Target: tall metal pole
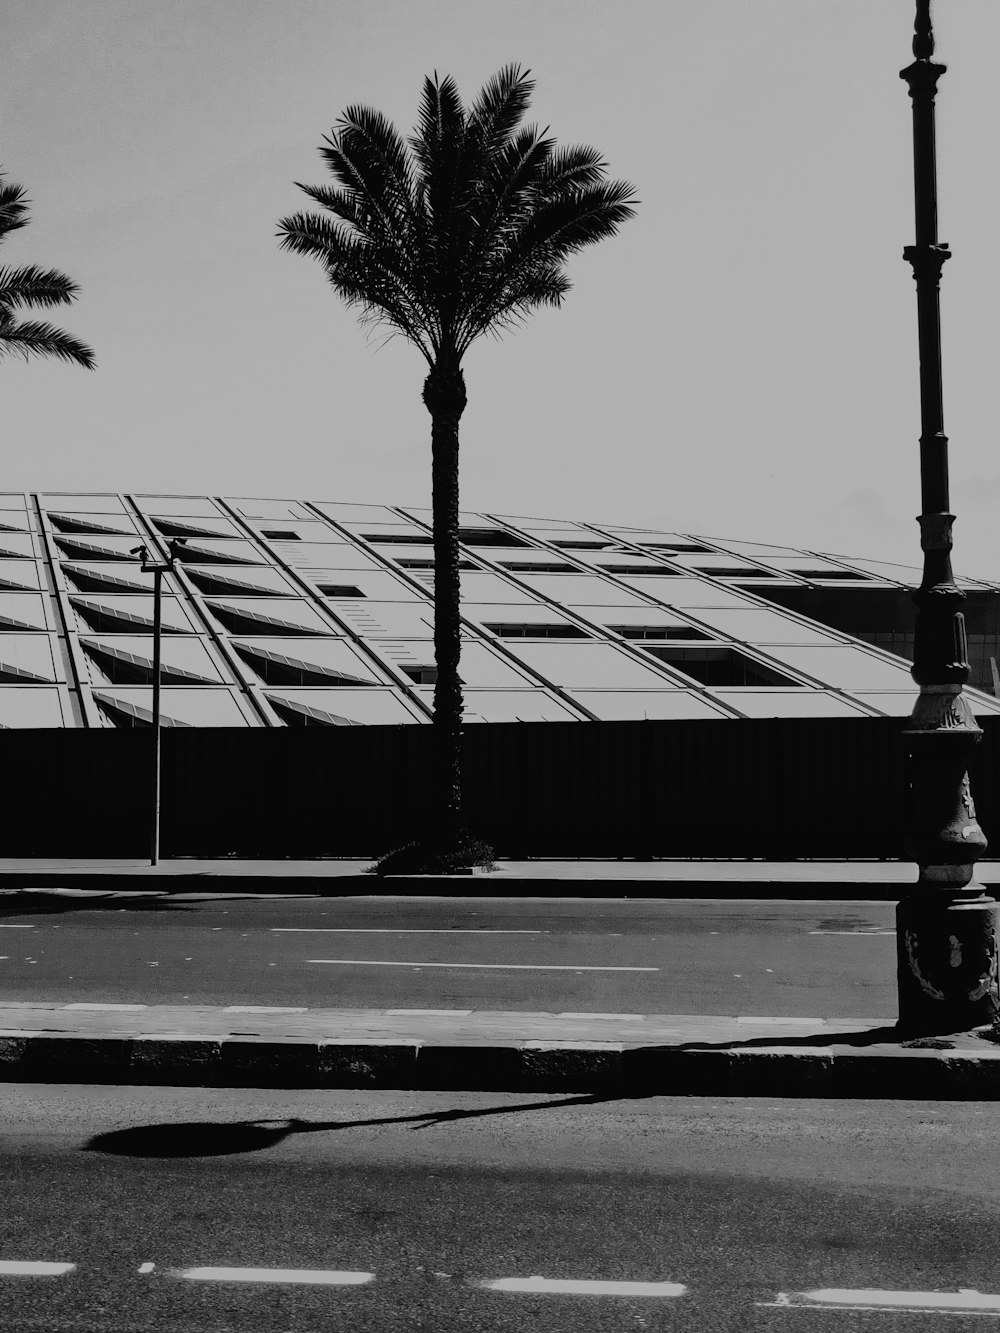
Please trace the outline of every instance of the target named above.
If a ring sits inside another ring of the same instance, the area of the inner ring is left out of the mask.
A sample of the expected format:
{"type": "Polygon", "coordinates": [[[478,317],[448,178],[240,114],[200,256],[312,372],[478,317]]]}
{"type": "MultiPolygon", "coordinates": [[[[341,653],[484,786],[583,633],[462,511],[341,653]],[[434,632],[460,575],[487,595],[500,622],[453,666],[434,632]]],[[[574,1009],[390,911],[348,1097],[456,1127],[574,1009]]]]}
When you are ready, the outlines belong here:
{"type": "Polygon", "coordinates": [[[900,1027],[917,1032],[961,1031],[991,1022],[1000,1010],[998,989],[997,904],[973,881],[974,863],[986,849],[986,840],[976,819],[967,770],[982,733],[961,690],[970,675],[963,607],[965,596],[955,582],[951,567],[953,513],[949,512],[948,456],[943,421],[939,287],[942,267],[951,252],[937,237],[935,102],[938,80],[947,68],[932,60],[934,45],[929,0],[916,0],[914,62],[900,72],[912,99],[916,243],[905,248],[904,257],[912,266],[917,292],[921,422],[920,444],[922,581],[913,598],[917,610],[912,674],[920,692],[904,735],[909,756],[911,818],[905,851],[919,866],[919,881],[897,906],[897,968],[900,1027]]]}
{"type": "Polygon", "coordinates": [[[163,567],[158,565],[154,570],[153,681],[152,718],[153,739],[151,820],[150,837],[150,864],[155,867],[159,859],[161,778],[161,757],[160,752],[161,730],[160,704],[161,684],[161,620],[163,567]]]}

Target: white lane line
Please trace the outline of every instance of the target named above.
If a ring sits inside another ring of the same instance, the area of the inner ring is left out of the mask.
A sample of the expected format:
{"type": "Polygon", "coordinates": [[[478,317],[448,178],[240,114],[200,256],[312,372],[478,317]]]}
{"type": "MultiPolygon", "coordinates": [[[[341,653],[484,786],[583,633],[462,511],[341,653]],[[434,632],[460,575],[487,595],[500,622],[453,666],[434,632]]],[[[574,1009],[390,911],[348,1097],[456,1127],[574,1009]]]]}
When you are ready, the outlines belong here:
{"type": "Polygon", "coordinates": [[[226,1006],[222,1012],[243,1013],[304,1013],[309,1011],[307,1007],[249,1006],[226,1006]]]}
{"type": "Polygon", "coordinates": [[[468,934],[511,934],[518,935],[531,934],[535,935],[552,933],[548,931],[525,929],[516,929],[464,928],[458,929],[398,928],[271,928],[272,933],[381,933],[396,934],[409,933],[453,935],[468,934]]]}
{"type": "Polygon", "coordinates": [[[306,963],[355,966],[375,966],[421,968],[479,969],[502,970],[551,970],[580,972],[584,971],[633,972],[659,972],[657,967],[570,965],[549,965],[421,962],[403,962],[378,960],[307,959],[306,963]]]}
{"type": "Polygon", "coordinates": [[[34,924],[12,924],[4,923],[0,925],[0,929],[33,929],[35,928],[34,924]]]}
{"type": "Polygon", "coordinates": [[[672,1297],[677,1297],[685,1294],[686,1288],[683,1284],[668,1282],[651,1282],[551,1279],[535,1276],[527,1278],[510,1278],[483,1282],[479,1284],[483,1289],[500,1291],[534,1293],[672,1297]]]}
{"type": "Polygon", "coordinates": [[[120,1003],[101,1003],[77,1002],[60,1006],[61,1010],[114,1012],[125,1011],[137,1011],[146,1009],[148,1006],[144,1004],[120,1003]]]}
{"type": "Polygon", "coordinates": [[[156,1266],[151,1262],[144,1262],[137,1270],[139,1274],[147,1274],[152,1272],[156,1266]]]}
{"type": "Polygon", "coordinates": [[[75,1263],[0,1260],[0,1275],[58,1276],[73,1271],[76,1267],[75,1263]]]}
{"type": "Polygon", "coordinates": [[[895,935],[896,931],[893,929],[872,929],[868,930],[813,930],[807,933],[811,935],[848,935],[860,937],[874,936],[895,935]]]}
{"type": "Polygon", "coordinates": [[[341,1285],[361,1285],[374,1281],[375,1273],[354,1271],[237,1267],[195,1267],[175,1271],[174,1276],[189,1280],[202,1281],[223,1281],[298,1284],[341,1285]]]}
{"type": "Polygon", "coordinates": [[[819,1289],[805,1292],[779,1293],[775,1302],[768,1303],[770,1307],[870,1310],[889,1309],[923,1312],[951,1311],[957,1313],[972,1311],[988,1313],[1000,1313],[1000,1295],[985,1294],[972,1289],[960,1289],[956,1292],[898,1291],[870,1289],[819,1289]]]}
{"type": "Polygon", "coordinates": [[[563,1012],[555,1014],[556,1018],[573,1019],[587,1019],[618,1020],[634,1022],[639,1021],[644,1021],[645,1015],[640,1014],[620,1013],[574,1012],[563,1012]]]}
{"type": "Polygon", "coordinates": [[[385,1011],[387,1015],[436,1016],[461,1017],[470,1016],[473,1011],[468,1009],[441,1009],[399,1008],[385,1011]]]}

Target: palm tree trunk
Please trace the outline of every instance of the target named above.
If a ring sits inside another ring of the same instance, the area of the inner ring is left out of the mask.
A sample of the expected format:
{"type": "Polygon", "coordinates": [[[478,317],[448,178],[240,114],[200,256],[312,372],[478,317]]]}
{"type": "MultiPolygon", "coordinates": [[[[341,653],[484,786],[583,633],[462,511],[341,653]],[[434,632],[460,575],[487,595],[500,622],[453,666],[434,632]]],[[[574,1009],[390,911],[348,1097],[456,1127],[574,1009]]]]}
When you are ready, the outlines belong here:
{"type": "Polygon", "coordinates": [[[459,668],[460,649],[459,502],[459,422],[467,400],[463,372],[454,361],[442,359],[432,368],[424,383],[423,399],[432,418],[432,521],[435,570],[434,583],[434,644],[437,673],[434,695],[434,725],[436,736],[436,838],[442,851],[457,849],[464,836],[461,788],[461,753],[463,702],[459,668]]]}

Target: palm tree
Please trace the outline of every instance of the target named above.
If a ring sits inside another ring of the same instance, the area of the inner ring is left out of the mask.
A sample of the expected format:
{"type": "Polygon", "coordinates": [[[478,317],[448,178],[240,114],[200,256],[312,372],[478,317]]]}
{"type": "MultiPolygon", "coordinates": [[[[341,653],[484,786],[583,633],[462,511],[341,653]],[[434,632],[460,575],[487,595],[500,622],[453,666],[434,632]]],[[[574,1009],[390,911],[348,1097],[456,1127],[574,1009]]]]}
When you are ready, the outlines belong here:
{"type": "MultiPolygon", "coordinates": [[[[36,307],[49,307],[71,303],[79,292],[78,286],[62,273],[30,265],[22,267],[0,266],[0,358],[18,353],[28,359],[32,356],[52,357],[93,369],[96,363],[92,349],[70,335],[48,323],[34,320],[18,320],[16,311],[36,307]]],[[[25,226],[28,220],[28,204],[23,187],[4,181],[4,173],[0,171],[0,242],[10,233],[25,226]]]]}
{"type": "Polygon", "coordinates": [[[534,85],[527,72],[511,65],[493,76],[467,111],[452,77],[425,79],[417,126],[407,143],[378,110],[349,106],[319,151],[337,184],[300,187],[325,213],[297,213],[279,223],[281,248],[319,259],[335,292],[367,322],[382,324],[414,344],[429,365],[421,396],[432,420],[432,515],[434,562],[435,729],[437,736],[437,818],[426,844],[407,858],[382,861],[378,868],[456,868],[478,863],[489,851],[468,837],[462,819],[460,774],[462,687],[459,675],[460,633],[458,454],[460,421],[467,399],[461,359],[477,337],[519,324],[535,307],[560,305],[570,286],[563,265],[569,255],[616,232],[621,223],[634,215],[632,186],[606,180],[606,165],[596,150],[585,146],[558,148],[546,130],[521,125],[534,85]]]}

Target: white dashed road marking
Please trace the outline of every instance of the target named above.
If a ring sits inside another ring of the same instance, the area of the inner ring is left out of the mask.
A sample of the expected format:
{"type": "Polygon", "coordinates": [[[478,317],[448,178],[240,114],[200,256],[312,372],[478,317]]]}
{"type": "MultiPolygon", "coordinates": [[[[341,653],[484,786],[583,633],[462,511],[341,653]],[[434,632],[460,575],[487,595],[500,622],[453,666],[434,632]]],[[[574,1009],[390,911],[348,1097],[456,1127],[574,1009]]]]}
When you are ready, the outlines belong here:
{"type": "Polygon", "coordinates": [[[464,1017],[472,1014],[473,1010],[445,1009],[411,1009],[402,1008],[386,1010],[387,1015],[430,1016],[464,1017]]]}
{"type": "Polygon", "coordinates": [[[73,1271],[76,1265],[72,1263],[30,1261],[0,1260],[0,1276],[13,1275],[48,1276],[58,1276],[73,1271]]]}
{"type": "Polygon", "coordinates": [[[596,1295],[674,1297],[682,1296],[687,1289],[683,1284],[668,1282],[650,1282],[551,1279],[535,1276],[527,1278],[511,1278],[482,1282],[480,1286],[488,1290],[529,1293],[575,1294],[596,1295]]]}
{"type": "Polygon", "coordinates": [[[466,963],[390,961],[382,960],[306,959],[306,963],[354,966],[382,966],[393,967],[508,970],[552,970],[582,972],[586,971],[631,972],[659,972],[659,967],[611,966],[571,965],[549,965],[466,963]]]}
{"type": "Polygon", "coordinates": [[[452,935],[469,934],[537,935],[552,933],[544,930],[519,929],[464,928],[460,929],[401,928],[271,928],[271,933],[376,933],[399,934],[411,933],[452,935]]]}
{"type": "Polygon", "coordinates": [[[375,1273],[351,1271],[236,1267],[195,1267],[174,1271],[174,1276],[188,1280],[205,1281],[224,1281],[293,1284],[346,1285],[361,1285],[374,1281],[375,1273]]]}
{"type": "Polygon", "coordinates": [[[767,1303],[772,1307],[868,1310],[907,1310],[915,1312],[962,1312],[1000,1313],[1000,1295],[985,1294],[972,1289],[960,1289],[956,1292],[921,1292],[868,1289],[818,1289],[805,1292],[780,1293],[774,1303],[767,1303]]]}
{"type": "Polygon", "coordinates": [[[143,1274],[151,1273],[155,1267],[154,1263],[150,1262],[146,1262],[139,1266],[138,1273],[143,1274]]]}
{"type": "Polygon", "coordinates": [[[85,1011],[106,1011],[110,1012],[129,1011],[139,1011],[145,1009],[149,1006],[142,1004],[118,1003],[104,1003],[76,1002],[61,1006],[62,1010],[85,1011]]]}
{"type": "Polygon", "coordinates": [[[811,935],[846,935],[863,937],[866,936],[877,936],[896,935],[895,929],[867,929],[865,930],[813,930],[808,933],[811,935]]]}
{"type": "Polygon", "coordinates": [[[307,1007],[247,1006],[227,1006],[222,1012],[245,1013],[258,1013],[262,1014],[275,1013],[303,1013],[308,1012],[307,1007]]]}
{"type": "Polygon", "coordinates": [[[0,925],[0,929],[33,929],[36,927],[32,924],[16,924],[4,923],[0,925]]]}

